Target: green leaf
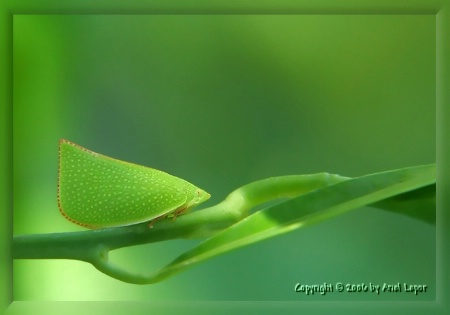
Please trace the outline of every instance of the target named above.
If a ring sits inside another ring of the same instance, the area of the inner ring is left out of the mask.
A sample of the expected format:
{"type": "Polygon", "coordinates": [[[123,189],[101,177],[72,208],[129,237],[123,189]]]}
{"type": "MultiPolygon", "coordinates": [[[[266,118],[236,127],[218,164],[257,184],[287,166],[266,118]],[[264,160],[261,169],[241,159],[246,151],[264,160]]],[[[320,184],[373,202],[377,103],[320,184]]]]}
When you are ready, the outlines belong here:
{"type": "MultiPolygon", "coordinates": [[[[428,196],[424,200],[431,198],[436,176],[435,165],[426,165],[379,173],[351,179],[315,190],[291,199],[282,203],[257,212],[209,238],[191,250],[181,255],[172,262],[155,274],[147,276],[129,273],[114,267],[111,263],[104,260],[98,260],[92,263],[101,271],[123,281],[142,284],[155,282],[182,271],[203,261],[250,244],[332,218],[363,206],[372,204],[394,196],[401,195],[383,203],[374,204],[378,206],[387,206],[390,210],[395,205],[411,198],[420,200],[420,196],[428,196]],[[404,193],[415,189],[416,192],[405,194],[404,193]]],[[[428,212],[412,216],[424,219],[431,222],[435,214],[429,206],[428,212]]],[[[405,212],[406,207],[400,207],[398,212],[405,212]]]]}
{"type": "Polygon", "coordinates": [[[436,224],[436,184],[433,184],[383,200],[371,205],[374,207],[406,215],[432,224],[436,224]]]}

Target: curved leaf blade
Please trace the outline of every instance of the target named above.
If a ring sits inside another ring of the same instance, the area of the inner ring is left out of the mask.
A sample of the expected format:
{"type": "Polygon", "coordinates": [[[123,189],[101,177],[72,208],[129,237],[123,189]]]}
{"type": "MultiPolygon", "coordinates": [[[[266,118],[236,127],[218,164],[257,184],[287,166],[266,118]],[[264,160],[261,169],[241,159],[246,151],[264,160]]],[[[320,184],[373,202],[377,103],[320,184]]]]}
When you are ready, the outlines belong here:
{"type": "Polygon", "coordinates": [[[259,211],[228,228],[216,234],[189,251],[181,255],[168,265],[159,271],[155,278],[161,279],[182,271],[202,261],[224,253],[259,241],[264,239],[285,233],[301,227],[320,222],[360,207],[374,203],[412,190],[431,185],[436,182],[436,166],[433,164],[402,169],[374,174],[355,178],[310,192],[269,208],[259,211]]]}

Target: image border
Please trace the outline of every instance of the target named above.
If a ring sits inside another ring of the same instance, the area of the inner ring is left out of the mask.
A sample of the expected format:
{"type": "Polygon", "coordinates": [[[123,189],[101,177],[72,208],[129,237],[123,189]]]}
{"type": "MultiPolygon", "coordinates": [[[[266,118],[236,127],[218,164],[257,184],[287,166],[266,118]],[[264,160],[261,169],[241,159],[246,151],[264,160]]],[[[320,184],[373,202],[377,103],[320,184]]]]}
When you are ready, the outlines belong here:
{"type": "Polygon", "coordinates": [[[450,95],[450,0],[412,0],[408,1],[396,0],[297,0],[265,0],[260,1],[244,0],[237,1],[223,0],[155,0],[112,0],[107,2],[99,0],[59,1],[55,0],[33,1],[28,0],[18,1],[4,0],[0,6],[0,31],[2,44],[0,48],[0,95],[1,99],[0,118],[0,197],[1,250],[0,279],[0,312],[7,314],[103,314],[150,314],[168,313],[195,314],[203,313],[226,314],[241,311],[251,314],[288,312],[321,313],[336,313],[340,312],[364,314],[396,313],[421,314],[448,314],[450,307],[450,274],[446,267],[450,265],[449,255],[450,239],[448,230],[449,212],[444,210],[450,207],[449,178],[445,178],[444,174],[450,174],[447,159],[447,149],[444,144],[449,142],[450,131],[445,117],[449,117],[450,95]],[[351,301],[339,302],[307,302],[250,301],[238,302],[233,301],[175,302],[171,301],[151,302],[71,302],[35,301],[14,301],[13,293],[12,258],[12,184],[13,174],[12,167],[13,137],[12,133],[13,81],[13,16],[24,15],[69,15],[73,14],[96,15],[156,15],[161,14],[184,15],[262,14],[297,15],[436,15],[436,139],[437,143],[436,160],[438,172],[437,182],[436,251],[436,301],[428,302],[355,302],[351,301]]]}

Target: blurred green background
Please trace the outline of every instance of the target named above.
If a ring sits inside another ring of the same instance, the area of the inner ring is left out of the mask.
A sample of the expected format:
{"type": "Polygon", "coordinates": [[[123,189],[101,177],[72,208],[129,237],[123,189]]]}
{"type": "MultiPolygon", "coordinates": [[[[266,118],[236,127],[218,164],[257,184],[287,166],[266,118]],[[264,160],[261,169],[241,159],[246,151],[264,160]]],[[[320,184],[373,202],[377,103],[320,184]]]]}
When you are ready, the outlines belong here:
{"type": "MultiPolygon", "coordinates": [[[[337,16],[219,16],[76,16],[14,15],[14,234],[46,233],[84,230],[60,216],[56,201],[58,139],[65,138],[105,155],[163,170],[193,183],[213,194],[205,207],[219,202],[233,189],[255,180],[279,175],[327,172],[351,176],[435,162],[435,16],[337,16]]],[[[155,285],[139,286],[122,283],[102,274],[89,265],[78,261],[18,260],[14,262],[14,300],[407,300],[435,300],[435,227],[403,216],[366,207],[325,223],[303,229],[226,254],[155,285]],[[296,282],[307,284],[337,283],[408,283],[429,285],[428,293],[416,296],[407,293],[383,295],[339,293],[310,296],[293,292],[296,282]]],[[[181,240],[121,250],[111,256],[115,261],[145,272],[155,270],[198,242],[181,240]]]]}

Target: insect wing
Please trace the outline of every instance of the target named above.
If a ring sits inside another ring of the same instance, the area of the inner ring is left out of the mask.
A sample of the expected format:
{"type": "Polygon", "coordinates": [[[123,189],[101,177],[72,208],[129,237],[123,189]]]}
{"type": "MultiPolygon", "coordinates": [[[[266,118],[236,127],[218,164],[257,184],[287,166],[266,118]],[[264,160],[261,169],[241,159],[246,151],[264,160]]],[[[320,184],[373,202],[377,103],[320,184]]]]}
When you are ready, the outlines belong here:
{"type": "Polygon", "coordinates": [[[186,202],[186,194],[188,182],[158,170],[114,159],[91,151],[65,140],[61,140],[59,156],[58,202],[61,213],[72,222],[90,228],[96,228],[127,225],[148,221],[160,216],[174,211],[186,202]]]}

